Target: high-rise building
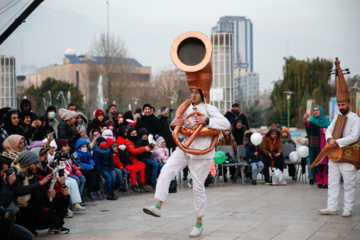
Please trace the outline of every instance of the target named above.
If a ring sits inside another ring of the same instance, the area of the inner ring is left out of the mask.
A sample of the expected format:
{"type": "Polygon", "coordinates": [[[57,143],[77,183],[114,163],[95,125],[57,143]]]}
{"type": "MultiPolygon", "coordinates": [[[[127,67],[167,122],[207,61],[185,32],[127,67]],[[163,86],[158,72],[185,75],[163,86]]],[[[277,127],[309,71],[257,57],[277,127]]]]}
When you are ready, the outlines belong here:
{"type": "Polygon", "coordinates": [[[0,58],[0,108],[5,107],[17,108],[16,82],[16,73],[15,68],[16,70],[15,58],[11,56],[7,56],[1,55],[0,58]]]}
{"type": "Polygon", "coordinates": [[[210,92],[210,103],[218,108],[222,114],[225,114],[231,107],[233,100],[233,81],[232,68],[233,64],[232,59],[233,47],[232,34],[227,32],[213,32],[211,35],[211,41],[213,46],[212,63],[213,75],[213,79],[212,86],[210,92]]]}
{"type": "Polygon", "coordinates": [[[259,73],[254,73],[253,54],[253,25],[250,19],[243,16],[225,16],[220,18],[216,26],[212,28],[212,32],[219,32],[217,31],[227,32],[232,34],[233,44],[232,50],[233,54],[233,63],[232,67],[233,75],[233,84],[234,82],[233,91],[233,101],[238,103],[244,106],[250,102],[248,101],[254,101],[259,95],[259,73]]]}
{"type": "Polygon", "coordinates": [[[216,26],[212,28],[212,32],[222,31],[232,33],[233,37],[233,62],[235,66],[239,66],[247,72],[253,72],[253,25],[250,19],[246,19],[246,17],[240,16],[225,16],[221,17],[216,26]]]}

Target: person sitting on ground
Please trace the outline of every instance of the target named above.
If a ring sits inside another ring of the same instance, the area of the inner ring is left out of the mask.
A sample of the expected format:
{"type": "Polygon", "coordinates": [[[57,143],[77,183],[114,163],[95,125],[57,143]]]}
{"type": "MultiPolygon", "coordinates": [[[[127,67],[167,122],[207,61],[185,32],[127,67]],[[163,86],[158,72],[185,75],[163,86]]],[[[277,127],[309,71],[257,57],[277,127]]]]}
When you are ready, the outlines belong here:
{"type": "Polygon", "coordinates": [[[283,172],[284,164],[284,159],[282,154],[283,152],[282,144],[280,138],[280,133],[277,128],[275,124],[272,124],[270,127],[268,132],[261,142],[260,149],[264,166],[264,170],[265,182],[266,184],[270,184],[269,166],[273,167],[280,169],[282,173],[283,172]],[[270,163],[273,161],[274,162],[274,166],[270,163]]]}
{"type": "Polygon", "coordinates": [[[169,150],[166,145],[165,139],[163,137],[159,136],[156,140],[156,147],[155,145],[153,156],[154,154],[154,158],[163,164],[166,164],[167,161],[170,156],[169,155],[169,150]]]}
{"type": "Polygon", "coordinates": [[[119,158],[121,162],[127,171],[130,172],[131,188],[132,191],[137,192],[141,192],[141,190],[137,187],[136,172],[137,170],[139,173],[140,182],[139,185],[144,185],[145,183],[145,170],[143,166],[136,164],[134,164],[131,160],[129,156],[129,154],[126,150],[126,142],[124,138],[118,137],[117,141],[119,148],[118,155],[119,153],[119,158]]]}
{"type": "MultiPolygon", "coordinates": [[[[288,128],[282,128],[282,130],[280,132],[281,136],[280,139],[282,143],[282,145],[287,144],[291,144],[295,147],[293,148],[296,149],[296,145],[294,141],[292,139],[288,128]]],[[[289,176],[292,177],[293,180],[296,180],[296,166],[291,164],[292,165],[288,165],[288,168],[289,176]]]]}
{"type": "Polygon", "coordinates": [[[26,150],[25,149],[25,139],[23,136],[15,134],[13,134],[6,138],[2,145],[3,145],[4,150],[2,154],[4,156],[11,160],[11,162],[9,162],[9,166],[13,161],[17,160],[22,151],[26,150]]]}
{"type": "Polygon", "coordinates": [[[108,200],[115,200],[118,198],[114,193],[115,184],[116,180],[116,177],[113,171],[114,170],[113,159],[112,155],[109,148],[106,147],[106,142],[105,138],[101,137],[98,137],[96,141],[96,145],[94,147],[93,158],[95,162],[95,168],[99,171],[100,171],[103,177],[106,181],[106,185],[107,197],[108,200]]]}
{"type": "MultiPolygon", "coordinates": [[[[152,167],[151,178],[151,182],[150,184],[155,190],[157,178],[158,177],[163,166],[163,164],[154,158],[151,152],[146,151],[138,155],[138,159],[146,164],[146,169],[149,165],[150,166],[152,167]]],[[[154,145],[149,143],[148,138],[149,133],[148,133],[147,129],[143,128],[139,128],[139,137],[136,143],[136,147],[138,148],[145,147],[150,147],[152,150],[155,146],[154,145]]]]}
{"type": "MultiPolygon", "coordinates": [[[[69,192],[71,199],[71,201],[74,205],[73,211],[83,211],[87,209],[79,204],[82,202],[79,185],[75,179],[70,177],[72,171],[68,168],[66,168],[65,173],[66,186],[69,188],[69,192]]],[[[63,153],[69,153],[70,149],[68,143],[65,139],[55,139],[56,143],[58,147],[58,150],[62,152],[63,153]]],[[[50,162],[49,163],[49,167],[53,170],[56,166],[56,159],[54,159],[50,162]]],[[[62,160],[70,162],[71,160],[72,159],[66,158],[62,159],[62,160]]]]}
{"type": "Polygon", "coordinates": [[[110,150],[113,157],[114,171],[115,171],[117,180],[119,185],[120,185],[119,192],[126,192],[128,191],[127,187],[124,182],[124,178],[126,177],[127,173],[127,172],[120,160],[118,151],[119,151],[118,147],[118,143],[113,140],[114,139],[108,138],[107,140],[106,138],[107,146],[110,150]]]}
{"type": "Polygon", "coordinates": [[[86,179],[85,183],[87,188],[88,193],[88,197],[92,200],[94,200],[98,198],[103,198],[103,197],[100,191],[100,182],[101,180],[99,171],[95,171],[95,163],[92,158],[90,150],[88,148],[88,143],[86,139],[82,138],[81,138],[77,140],[75,148],[75,152],[77,155],[77,160],[79,164],[83,167],[82,173],[85,177],[86,179]]]}
{"type": "MultiPolygon", "coordinates": [[[[247,141],[246,145],[245,143],[246,153],[246,161],[250,166],[251,164],[252,174],[252,184],[255,185],[257,184],[257,177],[259,173],[263,170],[264,166],[264,165],[261,160],[260,147],[252,144],[251,141],[247,141]]],[[[249,140],[253,133],[251,132],[249,132],[246,136],[249,140]]]]}
{"type": "MultiPolygon", "coordinates": [[[[48,188],[41,188],[52,178],[51,173],[42,179],[40,179],[35,175],[40,164],[40,158],[35,152],[29,151],[23,151],[20,155],[18,159],[12,163],[11,167],[15,168],[17,172],[25,171],[25,179],[17,178],[16,183],[18,187],[15,194],[17,203],[21,213],[16,220],[16,223],[28,229],[37,237],[37,233],[35,230],[49,229],[48,233],[68,233],[69,229],[63,227],[64,223],[64,217],[67,211],[55,211],[56,207],[53,206],[57,204],[57,194],[55,190],[48,190],[48,188]],[[49,198],[54,198],[53,205],[49,203],[49,198]]],[[[61,188],[58,194],[61,195],[68,195],[68,191],[67,188],[61,188]]]]}
{"type": "MultiPolygon", "coordinates": [[[[137,130],[134,128],[130,128],[128,132],[128,137],[126,140],[126,149],[129,154],[129,157],[133,164],[139,165],[143,167],[145,169],[146,164],[138,159],[138,155],[143,153],[146,152],[150,152],[151,148],[148,146],[136,147],[135,144],[137,143],[138,137],[137,130]]],[[[139,188],[145,192],[148,191],[154,191],[154,189],[150,186],[145,185],[145,178],[143,183],[141,179],[141,182],[139,186],[139,188]]]]}

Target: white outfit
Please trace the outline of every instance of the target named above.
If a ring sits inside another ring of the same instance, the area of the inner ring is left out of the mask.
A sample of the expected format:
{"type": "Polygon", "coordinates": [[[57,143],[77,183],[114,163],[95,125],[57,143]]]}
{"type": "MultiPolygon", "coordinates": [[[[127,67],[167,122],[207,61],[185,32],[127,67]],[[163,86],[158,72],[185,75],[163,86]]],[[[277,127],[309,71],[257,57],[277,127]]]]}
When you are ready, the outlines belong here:
{"type": "MultiPolygon", "coordinates": [[[[352,211],[355,202],[356,184],[356,169],[354,165],[348,163],[344,163],[336,162],[330,160],[328,164],[329,169],[328,182],[328,198],[327,209],[333,211],[338,210],[338,197],[340,189],[340,179],[341,175],[343,176],[344,196],[344,210],[352,211]]],[[[347,146],[354,143],[359,139],[360,135],[360,119],[354,112],[350,112],[346,115],[347,119],[344,129],[342,138],[336,140],[340,148],[347,146]]],[[[325,133],[326,139],[332,138],[332,135],[337,118],[336,116],[328,128],[325,133]]]]}
{"type": "MultiPolygon", "coordinates": [[[[215,149],[204,155],[196,155],[185,153],[178,146],[162,169],[156,186],[155,199],[164,202],[168,194],[169,184],[176,174],[188,165],[193,179],[193,195],[194,207],[197,217],[201,218],[205,215],[206,201],[204,182],[210,171],[211,161],[215,154],[215,149]]],[[[221,130],[225,130],[230,128],[230,122],[221,114],[217,108],[208,104],[202,103],[197,105],[196,106],[196,111],[205,115],[210,119],[208,127],[209,128],[221,130]]],[[[190,148],[202,150],[206,149],[210,146],[213,136],[205,136],[201,137],[196,137],[189,147],[190,148]]],[[[194,111],[194,106],[192,104],[184,111],[183,118],[194,111]]],[[[179,134],[180,138],[184,137],[183,143],[189,138],[180,134],[179,134]]],[[[194,124],[194,116],[189,119],[194,124]]]]}
{"type": "Polygon", "coordinates": [[[65,184],[68,188],[71,199],[72,204],[79,203],[83,202],[82,201],[80,194],[78,185],[75,179],[74,179],[70,177],[65,177],[65,184]]]}

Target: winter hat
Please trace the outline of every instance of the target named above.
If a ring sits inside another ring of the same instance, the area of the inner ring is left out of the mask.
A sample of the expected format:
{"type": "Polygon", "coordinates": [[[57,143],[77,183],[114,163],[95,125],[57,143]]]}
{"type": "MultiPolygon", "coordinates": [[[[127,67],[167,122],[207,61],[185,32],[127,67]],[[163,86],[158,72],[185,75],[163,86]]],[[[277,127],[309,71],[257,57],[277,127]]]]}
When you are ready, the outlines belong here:
{"type": "Polygon", "coordinates": [[[167,109],[169,107],[163,106],[161,108],[161,113],[167,109]]]}
{"type": "Polygon", "coordinates": [[[51,111],[55,111],[56,114],[56,108],[53,106],[48,106],[46,112],[46,114],[51,111]]]}
{"type": "Polygon", "coordinates": [[[124,138],[120,137],[118,137],[117,142],[119,146],[123,144],[125,145],[126,144],[126,140],[124,138]]]}
{"type": "Polygon", "coordinates": [[[40,160],[39,155],[34,152],[30,151],[23,151],[19,156],[18,160],[17,160],[19,163],[21,168],[28,166],[32,164],[36,164],[40,162],[40,160]]]}
{"type": "Polygon", "coordinates": [[[129,119],[134,120],[133,116],[131,112],[132,111],[128,111],[124,113],[124,119],[129,119]]]}
{"type": "Polygon", "coordinates": [[[162,143],[166,141],[165,140],[163,137],[159,136],[156,140],[156,144],[159,146],[161,146],[162,143]]]}
{"type": "Polygon", "coordinates": [[[98,109],[95,111],[95,118],[96,118],[101,115],[105,116],[104,112],[102,111],[104,110],[98,109]]]}
{"type": "Polygon", "coordinates": [[[106,124],[109,128],[109,126],[114,126],[114,123],[113,122],[109,120],[109,122],[108,120],[106,124]]]}
{"type": "Polygon", "coordinates": [[[22,99],[20,103],[20,107],[22,111],[23,109],[23,107],[27,106],[31,106],[31,104],[29,100],[27,99],[22,99]]]}
{"type": "Polygon", "coordinates": [[[113,147],[111,146],[115,144],[118,145],[118,143],[112,139],[110,138],[108,138],[106,139],[107,145],[108,148],[113,147]]]}
{"type": "Polygon", "coordinates": [[[232,103],[232,107],[239,107],[239,104],[238,103],[234,103],[233,105],[232,103]]]}
{"type": "Polygon", "coordinates": [[[62,120],[66,121],[69,120],[75,116],[75,112],[62,108],[60,108],[58,114],[62,120]]]}
{"type": "Polygon", "coordinates": [[[139,136],[140,138],[145,134],[149,135],[149,133],[147,129],[145,128],[140,128],[138,131],[139,136]]]}
{"type": "Polygon", "coordinates": [[[30,150],[37,147],[41,147],[45,144],[44,143],[43,141],[34,141],[27,147],[28,149],[29,150],[30,150]]]}
{"type": "Polygon", "coordinates": [[[151,105],[147,103],[143,105],[143,112],[145,108],[148,107],[151,109],[151,105]]]}
{"type": "Polygon", "coordinates": [[[57,146],[60,151],[64,146],[68,145],[68,141],[65,139],[55,139],[56,143],[57,146]]]}
{"type": "Polygon", "coordinates": [[[106,142],[105,138],[103,137],[98,137],[96,141],[97,144],[100,144],[102,142],[106,142]]]}
{"type": "Polygon", "coordinates": [[[289,133],[289,129],[285,127],[286,128],[282,128],[281,133],[286,132],[288,135],[289,133]]]}
{"type": "Polygon", "coordinates": [[[80,115],[82,117],[83,121],[87,124],[88,123],[88,119],[87,118],[82,112],[78,111],[76,113],[75,111],[75,116],[77,119],[80,115]]]}
{"type": "Polygon", "coordinates": [[[104,130],[101,136],[106,139],[109,138],[113,138],[113,132],[111,130],[107,129],[108,130],[104,130]]]}
{"type": "Polygon", "coordinates": [[[276,128],[281,129],[282,129],[282,124],[281,126],[278,122],[276,125],[275,123],[276,128]]]}
{"type": "Polygon", "coordinates": [[[250,139],[250,138],[253,133],[251,130],[247,130],[244,132],[244,136],[246,139],[250,139]]]}
{"type": "MultiPolygon", "coordinates": [[[[48,147],[53,148],[56,150],[57,150],[57,145],[54,138],[50,143],[50,146],[48,147]]],[[[43,140],[41,141],[44,143],[46,143],[48,139],[46,138],[43,140]]]]}
{"type": "Polygon", "coordinates": [[[83,138],[79,138],[76,142],[75,149],[79,149],[82,145],[87,145],[88,143],[88,141],[87,140],[83,138]]]}

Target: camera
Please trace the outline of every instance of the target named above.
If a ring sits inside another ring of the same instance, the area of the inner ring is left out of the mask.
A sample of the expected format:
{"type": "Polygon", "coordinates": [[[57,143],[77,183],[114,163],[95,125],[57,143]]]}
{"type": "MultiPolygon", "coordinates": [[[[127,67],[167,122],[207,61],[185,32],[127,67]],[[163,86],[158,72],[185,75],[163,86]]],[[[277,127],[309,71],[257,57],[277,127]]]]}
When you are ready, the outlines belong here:
{"type": "Polygon", "coordinates": [[[54,159],[56,160],[67,159],[71,157],[70,153],[68,152],[56,151],[54,159]]]}
{"type": "Polygon", "coordinates": [[[7,184],[8,182],[8,180],[9,176],[15,172],[15,174],[16,178],[20,180],[24,180],[26,176],[26,172],[24,171],[18,171],[13,168],[8,168],[5,172],[6,175],[5,180],[7,184]]]}

